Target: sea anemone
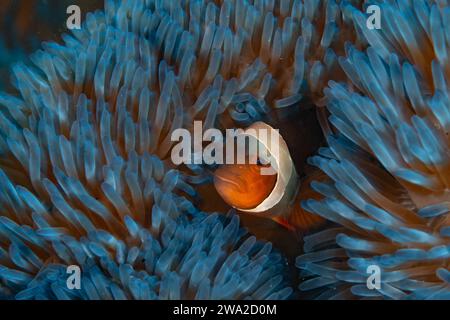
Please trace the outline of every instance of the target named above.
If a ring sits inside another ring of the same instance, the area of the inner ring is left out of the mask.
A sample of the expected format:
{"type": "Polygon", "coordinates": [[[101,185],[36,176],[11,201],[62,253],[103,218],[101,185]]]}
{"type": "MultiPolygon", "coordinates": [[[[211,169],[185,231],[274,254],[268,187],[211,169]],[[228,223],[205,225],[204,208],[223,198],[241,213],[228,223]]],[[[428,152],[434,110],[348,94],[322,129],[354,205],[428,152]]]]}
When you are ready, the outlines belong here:
{"type": "Polygon", "coordinates": [[[64,44],[49,42],[31,56],[33,67],[20,62],[13,69],[14,93],[0,95],[0,299],[193,299],[289,298],[292,293],[286,273],[286,259],[268,243],[261,242],[240,227],[238,217],[232,212],[228,215],[202,211],[197,204],[197,185],[213,182],[209,165],[174,166],[169,156],[172,147],[171,134],[177,128],[193,129],[194,120],[203,120],[203,129],[243,127],[262,120],[269,123],[279,116],[278,111],[306,106],[306,99],[314,102],[328,145],[308,161],[329,176],[311,184],[311,188],[322,196],[303,201],[303,209],[331,221],[336,225],[304,238],[305,254],[296,259],[303,280],[299,288],[323,298],[450,298],[450,275],[448,268],[450,225],[447,219],[450,208],[449,179],[449,62],[450,32],[444,22],[450,20],[449,1],[265,0],[226,0],[222,1],[106,0],[104,10],[87,14],[82,28],[62,37],[64,44]],[[382,30],[368,30],[363,10],[370,4],[381,6],[382,30]],[[82,267],[81,290],[71,290],[66,286],[68,265],[82,267]],[[366,286],[368,266],[380,267],[381,288],[372,290],[366,286]]]}
{"type": "MultiPolygon", "coordinates": [[[[274,2],[256,1],[253,6],[244,1],[226,1],[219,6],[215,2],[192,1],[106,1],[105,10],[88,14],[81,30],[63,36],[64,44],[44,43],[43,48],[30,57],[35,66],[19,64],[14,67],[14,85],[18,92],[14,94],[0,94],[0,131],[0,294],[1,298],[36,299],[95,299],[126,298],[147,299],[230,298],[285,299],[293,292],[286,284],[284,258],[267,243],[261,243],[241,229],[237,217],[202,212],[190,202],[197,196],[194,185],[211,179],[201,167],[175,168],[168,155],[171,147],[170,133],[176,128],[192,126],[192,119],[205,120],[205,127],[214,125],[225,111],[232,114],[231,118],[242,122],[257,116],[265,106],[265,97],[272,88],[273,80],[267,65],[276,62],[282,55],[297,52],[297,59],[290,59],[292,73],[299,74],[298,68],[303,68],[303,42],[297,39],[297,18],[284,21],[288,30],[282,33],[273,14],[274,2]],[[82,270],[81,290],[70,290],[66,285],[66,267],[77,264],[82,270]],[[237,115],[232,107],[245,104],[246,115],[237,115]],[[255,59],[254,49],[262,55],[255,59]],[[281,42],[285,50],[277,51],[281,42]],[[278,45],[270,47],[272,39],[278,45]]],[[[277,105],[282,106],[299,101],[297,90],[304,76],[297,76],[277,98],[277,105]]],[[[285,15],[299,6],[301,2],[284,2],[280,10],[285,15]]],[[[287,78],[278,85],[289,82],[287,78]]]]}
{"type": "Polygon", "coordinates": [[[320,154],[310,159],[310,163],[322,169],[329,177],[329,181],[312,183],[312,187],[324,196],[323,200],[308,200],[303,203],[304,208],[336,223],[336,227],[305,237],[305,254],[297,259],[297,266],[301,268],[304,281],[300,285],[301,290],[317,289],[319,298],[450,299],[450,276],[448,259],[450,255],[450,168],[449,139],[450,119],[449,107],[450,71],[450,29],[445,24],[450,18],[450,3],[446,1],[366,1],[380,6],[382,18],[382,29],[370,31],[366,26],[366,17],[358,8],[352,7],[351,11],[355,24],[362,32],[369,46],[366,50],[359,50],[350,44],[346,44],[346,56],[338,58],[350,81],[346,83],[330,82],[324,92],[332,126],[325,128],[329,147],[318,150],[320,154]],[[367,270],[372,264],[380,268],[381,288],[372,290],[365,284],[369,276],[367,270]]]}

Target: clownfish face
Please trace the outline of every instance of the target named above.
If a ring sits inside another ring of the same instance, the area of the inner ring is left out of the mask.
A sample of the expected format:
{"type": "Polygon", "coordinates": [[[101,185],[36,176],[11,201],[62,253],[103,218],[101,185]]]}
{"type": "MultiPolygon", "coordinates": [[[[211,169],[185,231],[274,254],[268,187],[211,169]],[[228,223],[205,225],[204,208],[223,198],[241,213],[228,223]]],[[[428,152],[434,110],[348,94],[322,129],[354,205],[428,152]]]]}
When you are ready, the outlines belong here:
{"type": "MultiPolygon", "coordinates": [[[[241,164],[237,165],[224,165],[215,171],[214,178],[214,184],[217,191],[224,201],[229,205],[242,211],[255,208],[261,203],[270,195],[274,188],[277,180],[277,175],[261,175],[261,166],[254,164],[241,164]]],[[[314,180],[324,180],[325,174],[316,171],[304,178],[292,204],[283,209],[287,212],[280,212],[280,215],[266,215],[264,216],[275,221],[291,231],[298,230],[306,230],[317,227],[323,224],[325,220],[319,216],[308,212],[303,209],[301,205],[302,201],[310,199],[321,199],[320,195],[310,188],[310,183],[314,180]]]]}
{"type": "Polygon", "coordinates": [[[235,208],[242,209],[252,209],[256,207],[268,197],[274,188],[277,180],[277,175],[261,175],[261,165],[255,164],[227,164],[229,165],[224,165],[215,171],[214,180],[214,184],[217,191],[227,204],[235,208]]]}

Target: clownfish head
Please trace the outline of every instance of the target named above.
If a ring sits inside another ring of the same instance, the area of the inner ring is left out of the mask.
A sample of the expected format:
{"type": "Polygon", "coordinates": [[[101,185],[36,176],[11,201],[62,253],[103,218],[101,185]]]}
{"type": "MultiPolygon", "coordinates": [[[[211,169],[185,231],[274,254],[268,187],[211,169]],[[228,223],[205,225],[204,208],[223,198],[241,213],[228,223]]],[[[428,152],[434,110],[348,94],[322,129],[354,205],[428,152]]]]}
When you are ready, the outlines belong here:
{"type": "MultiPolygon", "coordinates": [[[[265,164],[258,163],[232,164],[224,164],[217,169],[214,174],[214,185],[218,193],[227,204],[240,211],[256,214],[273,220],[291,230],[304,230],[317,225],[324,221],[321,217],[307,212],[302,209],[300,204],[301,200],[317,196],[309,186],[312,176],[307,177],[305,181],[308,185],[302,185],[298,177],[286,144],[281,136],[277,133],[280,142],[278,147],[279,151],[272,157],[275,163],[265,164]],[[263,170],[271,166],[277,169],[273,174],[263,174],[263,170]]],[[[266,124],[258,122],[250,127],[273,129],[266,124]]]]}

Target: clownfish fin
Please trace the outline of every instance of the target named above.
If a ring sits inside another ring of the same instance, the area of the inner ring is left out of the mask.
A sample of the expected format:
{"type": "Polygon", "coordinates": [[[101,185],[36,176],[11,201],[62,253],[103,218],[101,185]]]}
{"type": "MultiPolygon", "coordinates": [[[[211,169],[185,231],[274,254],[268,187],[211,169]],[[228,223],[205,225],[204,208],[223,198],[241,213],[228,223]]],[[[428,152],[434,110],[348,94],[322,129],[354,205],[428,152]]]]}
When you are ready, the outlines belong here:
{"type": "Polygon", "coordinates": [[[277,216],[279,217],[273,217],[272,220],[276,222],[290,231],[291,231],[295,232],[296,230],[295,226],[294,226],[291,224],[289,222],[286,218],[277,216]]]}
{"type": "Polygon", "coordinates": [[[310,185],[312,181],[323,181],[328,178],[326,176],[322,171],[315,170],[310,172],[306,177],[302,179],[299,191],[287,217],[288,223],[293,226],[296,230],[305,231],[313,229],[319,227],[325,223],[326,219],[316,214],[308,212],[302,207],[301,203],[304,201],[309,199],[320,200],[323,198],[320,194],[313,190],[310,185]]]}
{"type": "Polygon", "coordinates": [[[316,214],[305,211],[301,206],[301,202],[296,202],[291,211],[289,218],[288,223],[292,226],[297,230],[301,231],[305,231],[319,227],[325,223],[326,221],[324,218],[316,214]]]}

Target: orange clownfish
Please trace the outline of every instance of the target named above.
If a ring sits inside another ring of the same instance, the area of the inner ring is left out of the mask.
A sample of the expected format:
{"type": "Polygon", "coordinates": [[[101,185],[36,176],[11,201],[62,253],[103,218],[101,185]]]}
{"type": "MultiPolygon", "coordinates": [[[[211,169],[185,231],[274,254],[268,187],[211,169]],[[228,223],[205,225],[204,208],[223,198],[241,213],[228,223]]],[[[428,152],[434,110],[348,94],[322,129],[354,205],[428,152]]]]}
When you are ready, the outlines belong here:
{"type": "MultiPolygon", "coordinates": [[[[272,219],[290,230],[305,230],[319,226],[325,221],[322,217],[305,211],[299,203],[303,200],[314,198],[318,199],[319,195],[309,187],[311,181],[319,179],[324,176],[316,172],[308,176],[300,183],[286,144],[280,135],[279,153],[273,159],[276,163],[277,171],[270,175],[261,174],[261,168],[266,167],[260,164],[227,164],[220,167],[214,172],[214,185],[219,194],[226,203],[240,211],[258,215],[272,219]]],[[[249,128],[272,128],[264,123],[258,122],[249,128]]]]}

